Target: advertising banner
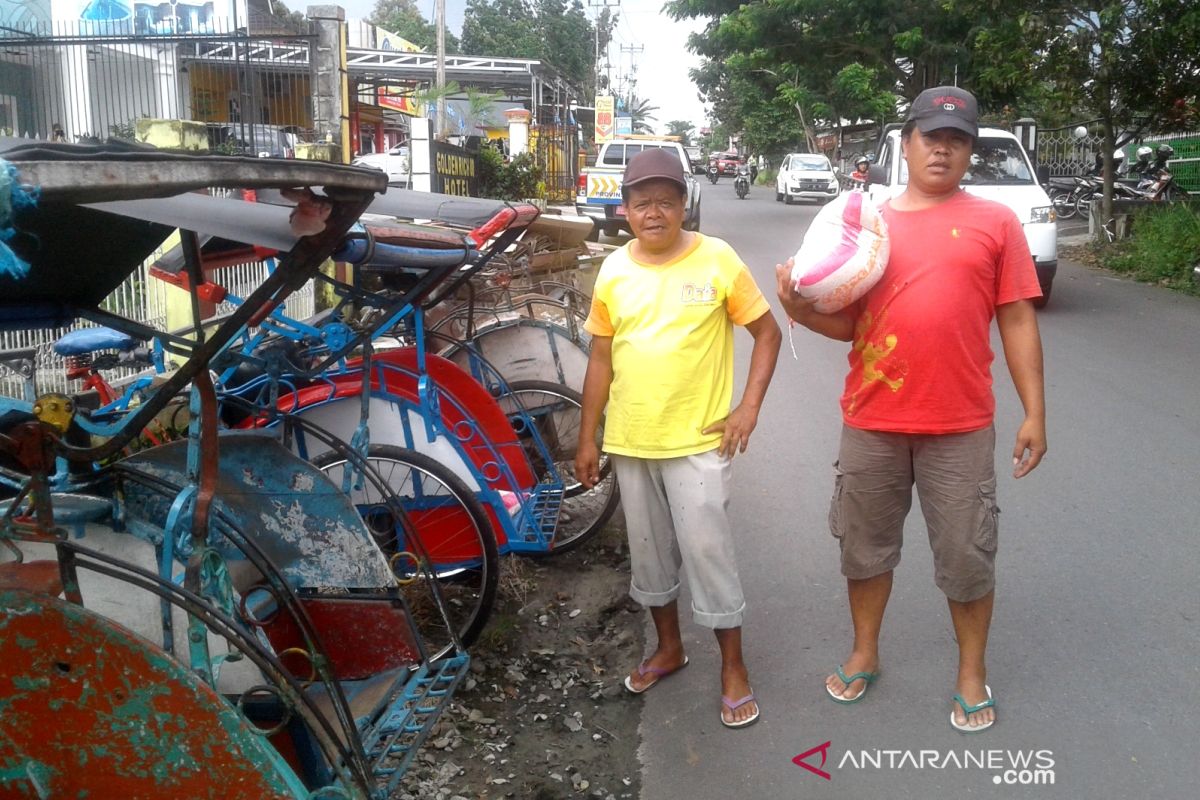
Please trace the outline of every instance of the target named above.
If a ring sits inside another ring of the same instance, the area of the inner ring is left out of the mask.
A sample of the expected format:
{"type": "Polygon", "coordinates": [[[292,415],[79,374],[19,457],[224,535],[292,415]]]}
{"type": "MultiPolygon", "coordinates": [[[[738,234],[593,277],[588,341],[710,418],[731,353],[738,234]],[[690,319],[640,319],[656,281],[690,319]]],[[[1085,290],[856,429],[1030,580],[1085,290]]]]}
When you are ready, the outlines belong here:
{"type": "Polygon", "coordinates": [[[401,112],[410,116],[423,116],[423,111],[420,104],[414,100],[411,89],[384,86],[378,89],[378,105],[385,108],[401,112]]]}
{"type": "Polygon", "coordinates": [[[597,96],[595,100],[595,143],[600,144],[612,139],[614,132],[614,96],[597,96]]]}

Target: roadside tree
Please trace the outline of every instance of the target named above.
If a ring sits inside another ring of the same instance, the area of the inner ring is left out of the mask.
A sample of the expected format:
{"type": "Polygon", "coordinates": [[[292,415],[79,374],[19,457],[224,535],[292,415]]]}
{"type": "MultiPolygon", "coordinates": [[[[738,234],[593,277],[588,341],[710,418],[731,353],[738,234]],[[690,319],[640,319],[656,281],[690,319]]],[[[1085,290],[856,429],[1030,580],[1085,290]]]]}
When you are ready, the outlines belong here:
{"type": "MultiPolygon", "coordinates": [[[[431,52],[436,49],[436,29],[432,22],[426,19],[415,0],[377,0],[368,21],[402,37],[431,52]]],[[[445,45],[447,54],[459,52],[459,45],[457,37],[447,30],[445,34],[445,45]]]]}

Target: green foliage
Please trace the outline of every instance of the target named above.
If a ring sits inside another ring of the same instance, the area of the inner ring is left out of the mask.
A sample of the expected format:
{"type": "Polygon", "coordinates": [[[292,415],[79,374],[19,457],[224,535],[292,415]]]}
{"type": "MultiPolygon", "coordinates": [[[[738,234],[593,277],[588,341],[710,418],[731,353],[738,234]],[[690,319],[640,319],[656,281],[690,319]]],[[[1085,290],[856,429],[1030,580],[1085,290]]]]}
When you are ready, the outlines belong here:
{"type": "Polygon", "coordinates": [[[480,149],[479,174],[479,192],[482,197],[513,201],[540,198],[545,196],[544,171],[535,163],[532,154],[522,153],[506,163],[503,154],[491,147],[484,147],[480,149]]]}
{"type": "Polygon", "coordinates": [[[136,124],[134,119],[130,119],[122,123],[111,123],[109,126],[109,134],[112,139],[131,141],[136,141],[136,124]]]}
{"type": "Polygon", "coordinates": [[[1192,0],[1021,0],[1022,13],[1013,13],[1011,3],[998,0],[948,0],[965,13],[984,13],[995,23],[974,41],[979,60],[993,62],[983,74],[990,80],[1004,80],[1004,72],[1026,73],[1025,79],[1012,79],[1023,89],[1020,100],[1045,124],[1097,117],[1110,132],[1124,132],[1122,139],[1136,137],[1139,131],[1167,132],[1200,126],[1200,7],[1192,0]]]}
{"type": "MultiPolygon", "coordinates": [[[[367,21],[398,35],[431,52],[436,51],[436,29],[433,23],[426,19],[415,0],[377,0],[376,5],[367,21]]],[[[447,54],[460,52],[458,39],[448,29],[445,33],[445,47],[447,54]]]]}
{"type": "MultiPolygon", "coordinates": [[[[586,15],[581,0],[468,0],[465,10],[462,34],[462,51],[474,55],[542,60],[561,73],[567,81],[586,92],[595,93],[595,41],[596,29],[586,15]]],[[[616,21],[615,14],[601,14],[601,47],[605,48],[616,21]]]]}
{"type": "MultiPolygon", "coordinates": [[[[293,11],[280,0],[249,0],[248,4],[251,12],[256,12],[270,18],[270,32],[304,33],[308,32],[308,23],[304,14],[298,11],[293,11]]],[[[266,32],[256,28],[255,33],[266,32]]]]}
{"type": "Polygon", "coordinates": [[[1129,238],[1105,247],[1098,254],[1103,266],[1118,272],[1126,273],[1140,281],[1154,283],[1194,294],[1200,294],[1192,278],[1192,269],[1200,260],[1200,210],[1194,204],[1174,203],[1166,206],[1150,208],[1138,213],[1133,222],[1133,235],[1129,238]]]}

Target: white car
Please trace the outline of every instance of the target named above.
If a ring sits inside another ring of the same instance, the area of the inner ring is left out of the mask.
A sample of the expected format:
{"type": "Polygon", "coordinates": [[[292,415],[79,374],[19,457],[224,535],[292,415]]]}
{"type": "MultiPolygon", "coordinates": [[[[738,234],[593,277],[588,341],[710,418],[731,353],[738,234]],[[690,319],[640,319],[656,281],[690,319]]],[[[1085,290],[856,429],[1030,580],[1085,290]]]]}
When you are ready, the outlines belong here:
{"type": "Polygon", "coordinates": [[[389,184],[407,185],[409,178],[409,150],[407,145],[396,145],[386,152],[365,154],[352,159],[352,165],[370,167],[384,171],[387,175],[389,184]]]}
{"type": "Polygon", "coordinates": [[[840,190],[840,185],[836,174],[827,157],[821,154],[801,153],[792,153],[785,157],[776,179],[776,200],[790,204],[799,199],[809,199],[823,203],[838,197],[840,190]]]}

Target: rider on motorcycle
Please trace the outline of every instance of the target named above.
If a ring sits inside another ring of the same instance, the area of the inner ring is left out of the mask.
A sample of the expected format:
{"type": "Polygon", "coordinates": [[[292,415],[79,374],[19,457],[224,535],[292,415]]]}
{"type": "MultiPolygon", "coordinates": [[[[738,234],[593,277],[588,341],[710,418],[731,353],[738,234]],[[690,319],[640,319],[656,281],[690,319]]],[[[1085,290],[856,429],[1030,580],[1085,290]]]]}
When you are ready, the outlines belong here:
{"type": "Polygon", "coordinates": [[[740,198],[744,198],[748,194],[751,180],[751,171],[750,166],[743,161],[738,163],[736,168],[734,185],[736,193],[740,198]]]}
{"type": "Polygon", "coordinates": [[[849,179],[851,183],[851,188],[860,188],[865,189],[869,181],[868,174],[870,163],[868,159],[864,156],[860,156],[855,162],[855,171],[850,174],[849,179]]]}

